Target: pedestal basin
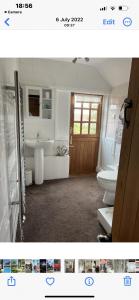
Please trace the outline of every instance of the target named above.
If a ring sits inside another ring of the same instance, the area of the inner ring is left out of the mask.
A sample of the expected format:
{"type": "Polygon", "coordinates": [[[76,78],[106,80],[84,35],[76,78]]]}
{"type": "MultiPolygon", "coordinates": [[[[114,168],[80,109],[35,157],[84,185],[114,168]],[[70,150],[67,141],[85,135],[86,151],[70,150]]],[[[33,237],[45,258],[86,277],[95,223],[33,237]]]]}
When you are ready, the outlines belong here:
{"type": "Polygon", "coordinates": [[[54,143],[54,140],[50,140],[36,139],[26,139],[25,141],[25,145],[30,148],[34,149],[34,156],[35,174],[35,184],[42,184],[44,180],[44,150],[46,150],[48,145],[54,143]]]}
{"type": "Polygon", "coordinates": [[[54,140],[48,139],[49,140],[39,139],[26,139],[25,141],[25,145],[29,147],[30,148],[35,148],[33,149],[37,148],[40,148],[47,149],[47,146],[54,143],[54,140]]]}

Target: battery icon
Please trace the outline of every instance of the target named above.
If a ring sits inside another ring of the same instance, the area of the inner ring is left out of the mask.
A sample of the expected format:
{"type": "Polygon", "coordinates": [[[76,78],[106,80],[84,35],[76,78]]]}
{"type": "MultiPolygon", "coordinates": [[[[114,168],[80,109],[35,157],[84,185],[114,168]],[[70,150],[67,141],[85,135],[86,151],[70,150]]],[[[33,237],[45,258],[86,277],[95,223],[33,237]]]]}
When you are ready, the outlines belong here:
{"type": "Polygon", "coordinates": [[[125,5],[121,5],[120,7],[119,5],[119,10],[122,11],[126,11],[130,8],[129,7],[125,5]]]}

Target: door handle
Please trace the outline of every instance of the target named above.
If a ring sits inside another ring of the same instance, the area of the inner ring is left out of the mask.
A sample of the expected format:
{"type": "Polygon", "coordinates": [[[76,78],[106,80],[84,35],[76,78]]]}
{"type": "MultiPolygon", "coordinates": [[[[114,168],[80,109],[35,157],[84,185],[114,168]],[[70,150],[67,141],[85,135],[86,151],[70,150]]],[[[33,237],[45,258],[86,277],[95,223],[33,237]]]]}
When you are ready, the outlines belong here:
{"type": "Polygon", "coordinates": [[[71,126],[70,128],[70,145],[72,145],[72,130],[73,130],[71,126]]]}
{"type": "Polygon", "coordinates": [[[127,129],[129,127],[130,123],[130,121],[127,116],[128,112],[128,110],[132,108],[133,106],[133,101],[130,99],[126,98],[124,101],[124,123],[127,129]]]}
{"type": "Polygon", "coordinates": [[[70,136],[70,145],[72,145],[72,136],[70,136]]]}

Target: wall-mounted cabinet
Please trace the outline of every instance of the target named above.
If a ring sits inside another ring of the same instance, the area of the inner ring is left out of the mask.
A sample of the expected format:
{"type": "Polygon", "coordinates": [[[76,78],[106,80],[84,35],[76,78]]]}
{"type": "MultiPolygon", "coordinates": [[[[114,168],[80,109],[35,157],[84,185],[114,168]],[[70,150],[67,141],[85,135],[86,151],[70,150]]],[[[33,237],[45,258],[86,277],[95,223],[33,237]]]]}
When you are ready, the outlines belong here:
{"type": "Polygon", "coordinates": [[[32,118],[51,119],[53,118],[54,101],[53,96],[53,91],[52,89],[33,86],[27,86],[25,89],[26,107],[26,116],[32,118]]]}
{"type": "Polygon", "coordinates": [[[42,91],[42,118],[47,119],[52,119],[52,111],[53,107],[52,102],[53,102],[52,95],[52,91],[51,89],[47,89],[43,88],[42,91]]]}

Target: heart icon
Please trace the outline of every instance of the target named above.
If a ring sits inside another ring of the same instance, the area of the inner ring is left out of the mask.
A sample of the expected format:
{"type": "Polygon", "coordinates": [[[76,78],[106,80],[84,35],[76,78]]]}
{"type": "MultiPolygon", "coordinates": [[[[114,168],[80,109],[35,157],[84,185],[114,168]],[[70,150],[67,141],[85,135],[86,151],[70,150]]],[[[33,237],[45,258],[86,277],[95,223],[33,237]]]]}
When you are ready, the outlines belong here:
{"type": "Polygon", "coordinates": [[[46,279],[46,283],[50,286],[54,284],[55,280],[55,278],[53,277],[47,277],[46,279]]]}

